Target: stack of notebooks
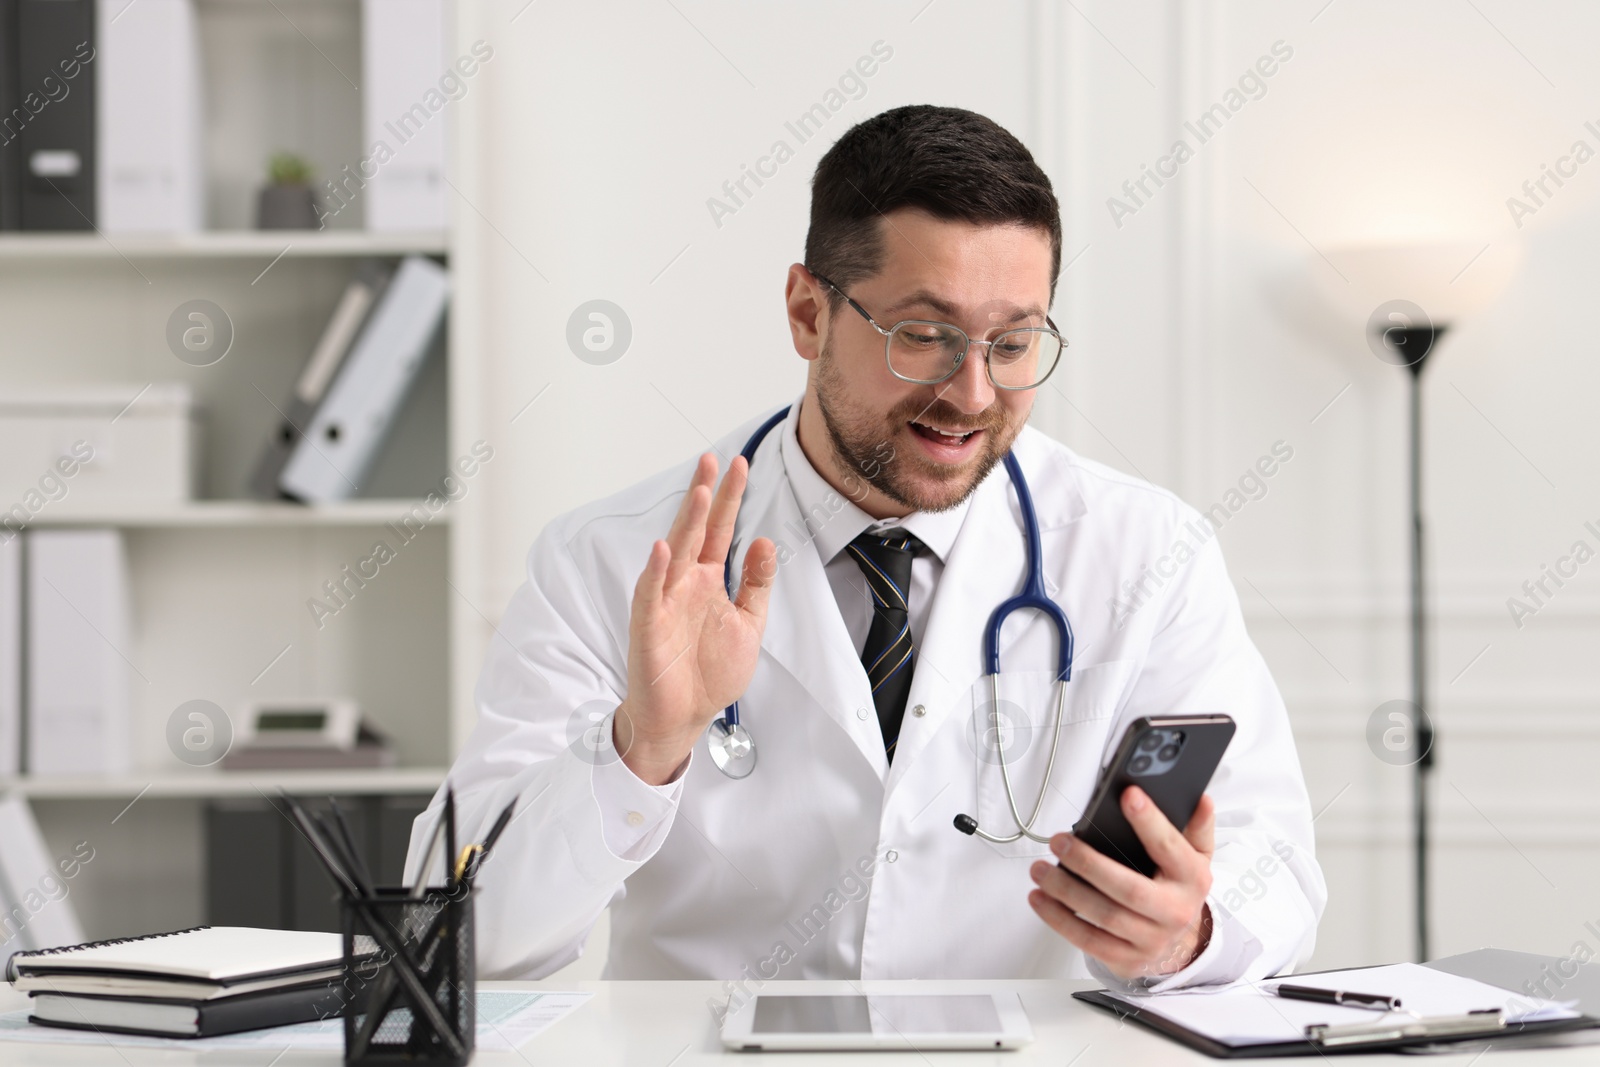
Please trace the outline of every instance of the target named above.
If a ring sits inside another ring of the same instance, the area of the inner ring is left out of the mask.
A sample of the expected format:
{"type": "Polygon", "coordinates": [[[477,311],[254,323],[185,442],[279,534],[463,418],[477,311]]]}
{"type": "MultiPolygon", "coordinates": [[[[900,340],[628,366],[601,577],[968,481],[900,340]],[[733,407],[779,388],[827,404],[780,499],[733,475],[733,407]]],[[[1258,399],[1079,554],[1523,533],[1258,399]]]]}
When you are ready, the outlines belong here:
{"type": "Polygon", "coordinates": [[[176,932],[13,954],[6,970],[14,988],[31,996],[31,1022],[52,1026],[171,1037],[203,1037],[342,1016],[349,1002],[342,980],[342,946],[339,934],[232,927],[198,927],[176,932]]]}

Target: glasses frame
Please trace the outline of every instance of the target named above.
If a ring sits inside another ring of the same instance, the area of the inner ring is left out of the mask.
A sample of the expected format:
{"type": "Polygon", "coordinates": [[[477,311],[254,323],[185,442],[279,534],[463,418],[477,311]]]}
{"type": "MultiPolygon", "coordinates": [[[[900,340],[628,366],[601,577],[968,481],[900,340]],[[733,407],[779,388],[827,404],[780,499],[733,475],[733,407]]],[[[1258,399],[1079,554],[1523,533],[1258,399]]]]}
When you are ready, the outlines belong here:
{"type": "Polygon", "coordinates": [[[885,339],[884,354],[887,367],[896,378],[914,384],[938,384],[948,380],[958,373],[965,361],[967,353],[973,345],[984,345],[984,361],[986,377],[997,390],[1021,392],[1037,389],[1049,379],[1061,362],[1061,354],[1070,344],[1047,314],[1046,321],[1048,329],[1037,327],[1024,327],[1005,330],[991,340],[977,340],[955,325],[935,320],[909,319],[902,320],[886,328],[874,319],[861,305],[828,279],[812,271],[812,276],[842,298],[885,339]],[[892,335],[902,327],[910,325],[926,325],[951,330],[967,340],[949,372],[937,379],[920,379],[901,374],[893,365],[891,354],[892,335]],[[1004,385],[995,380],[991,358],[994,345],[1009,334],[1025,331],[1053,334],[1062,346],[1048,372],[1037,382],[1029,386],[1017,387],[1004,385]]]}

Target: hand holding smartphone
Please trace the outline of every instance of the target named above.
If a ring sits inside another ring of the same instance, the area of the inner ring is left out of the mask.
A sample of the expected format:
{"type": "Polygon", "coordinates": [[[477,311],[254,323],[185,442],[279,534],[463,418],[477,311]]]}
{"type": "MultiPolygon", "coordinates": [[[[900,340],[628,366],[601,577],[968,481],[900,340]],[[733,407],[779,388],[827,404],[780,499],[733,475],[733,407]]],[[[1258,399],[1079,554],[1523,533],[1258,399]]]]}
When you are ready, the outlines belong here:
{"type": "Polygon", "coordinates": [[[1230,715],[1209,715],[1140,717],[1127,728],[1113,758],[1104,769],[1084,815],[1073,828],[1073,835],[1103,854],[1151,878],[1159,870],[1121,810],[1121,797],[1129,786],[1138,785],[1180,833],[1187,826],[1237,728],[1230,715]]]}

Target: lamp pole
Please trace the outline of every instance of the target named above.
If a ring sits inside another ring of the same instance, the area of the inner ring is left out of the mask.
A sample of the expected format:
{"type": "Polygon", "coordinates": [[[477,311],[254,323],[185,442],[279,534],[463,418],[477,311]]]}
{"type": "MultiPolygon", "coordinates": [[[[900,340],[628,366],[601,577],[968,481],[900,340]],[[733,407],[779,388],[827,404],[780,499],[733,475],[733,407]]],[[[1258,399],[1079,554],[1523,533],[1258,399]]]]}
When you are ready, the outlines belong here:
{"type": "Polygon", "coordinates": [[[1434,763],[1435,738],[1428,703],[1426,642],[1427,638],[1422,501],[1422,420],[1421,376],[1428,357],[1447,326],[1392,327],[1384,331],[1383,339],[1402,358],[1409,373],[1409,480],[1411,513],[1410,534],[1410,636],[1412,696],[1416,719],[1412,733],[1417,757],[1413,764],[1413,830],[1416,951],[1418,963],[1430,959],[1429,888],[1429,831],[1428,782],[1434,763]]]}

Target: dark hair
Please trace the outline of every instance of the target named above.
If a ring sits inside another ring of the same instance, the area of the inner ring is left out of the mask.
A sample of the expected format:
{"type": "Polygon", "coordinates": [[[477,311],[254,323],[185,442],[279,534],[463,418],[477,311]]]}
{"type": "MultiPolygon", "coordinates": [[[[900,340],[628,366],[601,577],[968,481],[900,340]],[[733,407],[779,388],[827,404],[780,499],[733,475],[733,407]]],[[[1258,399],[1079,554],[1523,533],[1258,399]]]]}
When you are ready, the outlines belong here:
{"type": "Polygon", "coordinates": [[[807,268],[843,287],[880,271],[885,253],[875,218],[898,208],[915,206],[938,218],[985,224],[1019,223],[1047,232],[1052,247],[1051,298],[1060,269],[1062,238],[1059,206],[1049,180],[1023,144],[992,119],[964,109],[913,104],[883,112],[852,127],[822,157],[813,176],[810,221],[805,250],[807,268]]]}

